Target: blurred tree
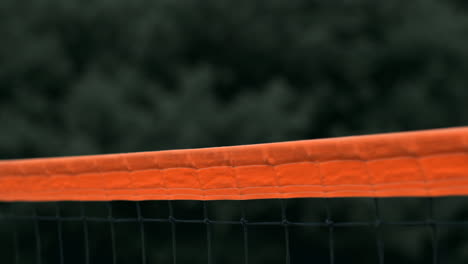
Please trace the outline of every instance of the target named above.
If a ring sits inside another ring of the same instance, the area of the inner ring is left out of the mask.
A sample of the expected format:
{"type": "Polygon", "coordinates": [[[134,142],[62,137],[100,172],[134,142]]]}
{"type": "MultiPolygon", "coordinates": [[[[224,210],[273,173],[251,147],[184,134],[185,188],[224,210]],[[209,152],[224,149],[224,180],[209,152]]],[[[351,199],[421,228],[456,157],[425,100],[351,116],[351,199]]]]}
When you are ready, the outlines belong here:
{"type": "Polygon", "coordinates": [[[303,0],[281,1],[183,0],[87,1],[31,0],[23,1],[5,0],[0,3],[0,131],[0,158],[10,158],[119,152],[241,144],[464,125],[468,122],[468,110],[464,103],[468,97],[466,72],[468,68],[467,30],[468,24],[467,9],[458,1],[420,0],[413,1],[393,0],[384,2],[367,0],[349,1],[315,1],[303,0]]]}

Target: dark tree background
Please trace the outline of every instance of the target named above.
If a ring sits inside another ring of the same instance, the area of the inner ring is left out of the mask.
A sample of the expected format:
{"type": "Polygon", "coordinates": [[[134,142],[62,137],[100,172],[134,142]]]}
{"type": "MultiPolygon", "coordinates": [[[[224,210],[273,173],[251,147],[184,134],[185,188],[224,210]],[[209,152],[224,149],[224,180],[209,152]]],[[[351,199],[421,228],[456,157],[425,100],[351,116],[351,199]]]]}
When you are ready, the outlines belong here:
{"type": "MultiPolygon", "coordinates": [[[[460,0],[139,0],[1,0],[0,7],[0,159],[145,151],[257,143],[468,125],[468,4],[460,0]]],[[[401,249],[394,254],[406,257],[404,263],[430,263],[430,243],[410,242],[424,233],[418,231],[414,237],[407,233],[387,241],[387,249],[392,254],[392,245],[401,249]]],[[[459,228],[449,231],[445,242],[447,263],[464,263],[467,259],[467,241],[457,245],[466,229],[459,228]]],[[[259,247],[252,246],[253,263],[275,261],[276,246],[260,246],[277,238],[266,229],[265,237],[257,239],[259,247]]],[[[362,233],[349,233],[341,252],[347,256],[366,256],[367,245],[376,246],[373,236],[366,244],[357,239],[362,233]]],[[[440,207],[451,215],[466,216],[466,202],[451,201],[440,207]]],[[[290,231],[318,240],[298,254],[306,254],[311,247],[327,253],[326,245],[315,234],[299,231],[290,231]]],[[[391,216],[408,216],[424,207],[417,204],[411,208],[390,212],[391,216]]],[[[122,242],[138,241],[138,233],[122,228],[122,242]]],[[[347,206],[339,201],[339,211],[349,219],[359,206],[347,206]]],[[[33,243],[23,257],[23,263],[32,263],[34,248],[33,243]]],[[[169,255],[152,251],[152,257],[165,264],[169,255]]],[[[138,252],[138,248],[127,249],[128,243],[119,252],[128,257],[128,263],[136,263],[125,250],[138,252]]],[[[169,253],[169,243],[151,237],[148,247],[162,242],[169,253]]],[[[110,243],[95,240],[92,245],[94,252],[110,243]]],[[[191,241],[184,249],[192,255],[199,250],[190,246],[199,243],[191,241]]],[[[57,261],[53,238],[48,245],[53,259],[57,261]]],[[[271,206],[260,206],[253,211],[272,213],[271,206]]],[[[64,229],[81,236],[81,226],[64,229]]],[[[32,229],[24,232],[22,239],[31,242],[32,229]]],[[[292,213],[315,214],[298,206],[292,213]]],[[[243,253],[221,251],[222,255],[239,257],[243,253]]],[[[232,210],[221,208],[214,213],[233,214],[232,210]]],[[[316,257],[315,262],[327,264],[327,258],[316,257]]],[[[307,258],[296,257],[295,263],[306,263],[307,258]]],[[[408,202],[396,202],[396,206],[405,206],[408,202]]],[[[83,263],[82,258],[75,258],[76,263],[83,263]]],[[[169,230],[164,226],[157,234],[169,230]]],[[[47,233],[47,227],[41,227],[42,233],[47,233]]],[[[195,228],[186,233],[201,231],[195,228]]],[[[354,260],[349,257],[343,263],[354,260]]]]}
{"type": "Polygon", "coordinates": [[[136,0],[132,1],[24,0],[2,0],[0,8],[0,158],[16,158],[123,152],[242,144],[466,125],[468,121],[468,110],[465,106],[468,95],[468,21],[466,4],[462,1],[406,0],[377,1],[261,0],[136,0]]]}

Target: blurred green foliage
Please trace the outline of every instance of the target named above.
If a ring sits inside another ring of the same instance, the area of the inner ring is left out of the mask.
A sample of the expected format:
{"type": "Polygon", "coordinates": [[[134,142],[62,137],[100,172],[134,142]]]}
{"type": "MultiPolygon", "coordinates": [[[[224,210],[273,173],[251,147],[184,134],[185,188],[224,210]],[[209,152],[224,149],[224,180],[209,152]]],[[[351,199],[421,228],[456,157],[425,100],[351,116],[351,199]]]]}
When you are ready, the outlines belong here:
{"type": "Polygon", "coordinates": [[[468,26],[467,5],[462,1],[419,0],[392,0],[386,1],[364,0],[347,1],[297,0],[284,1],[276,0],[156,0],[113,1],[43,0],[2,0],[0,6],[0,158],[11,158],[105,153],[242,144],[465,125],[468,121],[468,109],[465,105],[468,98],[468,26]]]}

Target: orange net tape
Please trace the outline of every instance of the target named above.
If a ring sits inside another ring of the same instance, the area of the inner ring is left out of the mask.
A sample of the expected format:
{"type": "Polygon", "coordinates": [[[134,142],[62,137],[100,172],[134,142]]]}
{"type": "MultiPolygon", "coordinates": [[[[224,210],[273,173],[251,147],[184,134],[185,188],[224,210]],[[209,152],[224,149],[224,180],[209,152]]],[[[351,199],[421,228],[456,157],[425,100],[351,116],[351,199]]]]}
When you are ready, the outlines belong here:
{"type": "Polygon", "coordinates": [[[235,200],[275,198],[322,197],[371,197],[468,195],[468,128],[458,128],[314,140],[215,148],[72,157],[0,161],[0,201],[69,201],[73,200],[90,201],[126,200],[215,200],[230,199],[235,200]]]}

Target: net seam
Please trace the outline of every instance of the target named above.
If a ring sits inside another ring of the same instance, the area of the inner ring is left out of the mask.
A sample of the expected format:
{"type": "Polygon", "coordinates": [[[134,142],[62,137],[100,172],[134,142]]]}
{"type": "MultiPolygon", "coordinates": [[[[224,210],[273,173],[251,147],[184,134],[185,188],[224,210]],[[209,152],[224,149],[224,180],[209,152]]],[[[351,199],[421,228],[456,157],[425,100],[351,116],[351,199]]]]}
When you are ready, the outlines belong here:
{"type": "MultiPolygon", "coordinates": [[[[101,196],[110,197],[108,196],[115,197],[156,197],[165,198],[169,199],[173,197],[200,197],[204,198],[209,197],[233,197],[237,196],[242,197],[253,197],[263,195],[270,196],[278,193],[268,192],[260,193],[250,193],[237,195],[229,194],[210,194],[206,195],[200,194],[189,194],[185,193],[165,194],[104,194],[95,195],[72,193],[73,196],[80,197],[97,197],[101,196]]],[[[399,188],[397,189],[386,189],[375,193],[371,190],[350,190],[324,191],[321,192],[317,191],[289,192],[282,193],[286,198],[288,195],[301,194],[325,194],[325,195],[319,197],[328,197],[326,194],[348,193],[352,192],[357,193],[365,193],[372,194],[376,196],[386,192],[399,190],[400,191],[416,191],[425,190],[422,188],[399,188]]],[[[452,187],[440,188],[435,188],[436,192],[438,190],[463,189],[467,187],[466,186],[456,186],[452,187]]],[[[11,196],[16,198],[22,194],[15,193],[15,194],[11,196]]],[[[34,193],[37,194],[51,194],[48,192],[46,193],[34,193]]],[[[69,191],[67,191],[67,195],[71,195],[69,191]]],[[[398,196],[404,196],[403,194],[398,196]]]]}
{"type": "MultiPolygon", "coordinates": [[[[226,165],[202,167],[197,168],[180,166],[175,167],[161,168],[132,169],[100,170],[100,174],[125,172],[130,173],[152,171],[163,171],[184,169],[191,170],[201,170],[221,168],[232,168],[237,169],[237,168],[260,167],[275,167],[287,165],[310,164],[317,164],[319,165],[337,162],[358,162],[362,163],[365,162],[388,161],[402,159],[414,159],[418,160],[435,157],[443,157],[468,154],[468,150],[466,151],[461,151],[446,153],[447,152],[441,153],[417,156],[411,155],[403,155],[384,158],[368,159],[336,159],[321,161],[306,160],[300,161],[280,163],[275,165],[269,164],[232,165],[226,165]]],[[[47,170],[46,174],[51,176],[56,175],[78,176],[91,174],[92,175],[96,174],[96,172],[89,171],[73,173],[74,172],[51,172],[50,169],[45,166],[47,170]]],[[[26,173],[22,165],[29,166],[26,164],[16,164],[20,171],[21,176],[32,176],[43,175],[36,173],[26,173]]],[[[96,167],[100,169],[101,165],[96,167]]],[[[1,168],[1,162],[0,164],[0,170],[1,168]]]]}
{"type": "MultiPolygon", "coordinates": [[[[336,187],[373,187],[379,192],[387,190],[392,190],[403,189],[401,188],[386,188],[381,190],[375,187],[382,187],[394,185],[413,184],[426,184],[430,185],[432,183],[446,183],[468,181],[468,177],[461,178],[439,179],[429,179],[427,182],[423,180],[407,181],[375,184],[371,183],[365,184],[341,184],[331,185],[321,184],[279,185],[280,186],[272,185],[255,186],[237,187],[207,188],[200,188],[176,187],[152,187],[124,188],[74,188],[45,191],[39,191],[41,192],[34,191],[34,193],[43,193],[69,191],[122,191],[129,190],[127,191],[152,190],[183,190],[202,191],[207,192],[221,190],[246,190],[253,189],[276,188],[285,189],[283,188],[298,187],[321,187],[324,189],[328,189],[336,187]]],[[[431,189],[459,188],[461,186],[446,186],[444,187],[431,187],[431,189]]],[[[357,189],[344,189],[338,191],[355,190],[357,189]]],[[[410,189],[422,189],[420,188],[407,188],[410,189]]],[[[15,190],[14,193],[22,193],[15,190]]],[[[24,192],[29,193],[32,191],[30,190],[24,192]]]]}

